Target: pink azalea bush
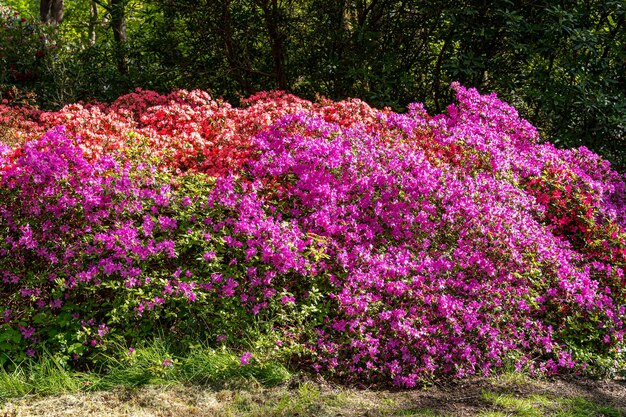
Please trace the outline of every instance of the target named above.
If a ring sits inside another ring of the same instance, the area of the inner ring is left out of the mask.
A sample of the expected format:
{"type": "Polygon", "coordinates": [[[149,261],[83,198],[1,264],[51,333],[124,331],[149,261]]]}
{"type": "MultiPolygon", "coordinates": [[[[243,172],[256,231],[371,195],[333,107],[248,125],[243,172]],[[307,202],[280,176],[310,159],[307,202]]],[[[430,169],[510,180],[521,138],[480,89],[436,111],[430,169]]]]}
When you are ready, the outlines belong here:
{"type": "Polygon", "coordinates": [[[623,177],[587,149],[563,150],[539,141],[536,130],[496,97],[455,85],[458,102],[444,114],[431,116],[417,103],[404,114],[374,110],[359,100],[313,103],[278,92],[257,94],[237,109],[202,92],[175,92],[165,96],[139,90],[110,104],[74,105],[52,114],[0,106],[0,114],[28,114],[18,123],[0,118],[16,140],[0,148],[0,345],[4,361],[55,348],[77,362],[94,359],[114,341],[131,345],[160,331],[179,341],[212,340],[245,350],[250,331],[262,332],[276,342],[272,349],[299,353],[308,369],[350,382],[411,387],[426,379],[488,374],[509,365],[528,372],[553,373],[574,368],[599,370],[623,366],[626,307],[626,188],[623,177]]]}

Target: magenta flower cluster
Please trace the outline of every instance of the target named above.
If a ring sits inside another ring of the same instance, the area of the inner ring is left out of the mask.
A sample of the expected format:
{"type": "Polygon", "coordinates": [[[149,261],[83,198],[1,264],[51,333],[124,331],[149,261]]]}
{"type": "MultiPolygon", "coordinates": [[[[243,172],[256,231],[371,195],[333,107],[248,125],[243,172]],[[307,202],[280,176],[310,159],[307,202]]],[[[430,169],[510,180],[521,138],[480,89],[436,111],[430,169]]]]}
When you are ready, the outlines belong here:
{"type": "MultiPolygon", "coordinates": [[[[449,107],[446,114],[431,116],[417,103],[404,114],[386,112],[347,125],[310,110],[286,115],[253,136],[249,160],[243,168],[217,179],[194,173],[175,175],[117,155],[88,161],[60,127],[16,151],[0,147],[0,345],[8,356],[31,355],[50,345],[85,358],[115,340],[130,344],[161,329],[176,338],[202,337],[241,348],[250,330],[266,323],[264,331],[278,338],[273,349],[301,347],[312,370],[350,382],[411,387],[426,379],[491,373],[508,365],[530,372],[545,373],[623,361],[626,308],[626,188],[623,177],[587,149],[561,150],[540,141],[536,130],[498,97],[455,85],[458,103],[449,107]]],[[[252,356],[246,351],[239,360],[245,365],[252,356]]]]}
{"type": "MultiPolygon", "coordinates": [[[[318,119],[303,115],[288,117],[257,138],[262,157],[250,167],[254,178],[277,178],[289,187],[274,201],[288,207],[287,214],[305,230],[330,239],[327,254],[334,260],[325,269],[334,288],[329,295],[338,307],[319,330],[319,337],[313,348],[319,356],[317,366],[338,373],[344,378],[374,382],[391,380],[397,385],[411,387],[425,378],[443,373],[461,377],[478,373],[487,374],[513,357],[517,367],[550,372],[575,366],[570,352],[579,337],[595,338],[596,348],[606,350],[623,340],[624,301],[595,277],[611,265],[585,262],[568,242],[556,236],[546,224],[543,208],[517,185],[526,173],[511,166],[524,163],[511,154],[505,159],[493,145],[485,146],[492,168],[488,171],[469,166],[435,166],[422,151],[404,143],[368,133],[361,127],[342,129],[318,119]],[[499,172],[507,165],[508,178],[499,172]],[[581,329],[592,325],[590,333],[581,329]]],[[[423,118],[396,115],[386,122],[393,129],[400,125],[400,135],[417,129],[423,118]]],[[[454,109],[450,109],[451,118],[427,122],[436,129],[457,125],[454,109]]],[[[489,138],[466,129],[461,137],[465,143],[489,138]]],[[[514,126],[517,137],[511,140],[529,147],[537,147],[514,126]]],[[[605,220],[616,217],[609,203],[597,211],[605,220]]],[[[437,136],[442,141],[459,141],[460,132],[437,136]]],[[[623,278],[622,268],[615,273],[623,278]]]]}

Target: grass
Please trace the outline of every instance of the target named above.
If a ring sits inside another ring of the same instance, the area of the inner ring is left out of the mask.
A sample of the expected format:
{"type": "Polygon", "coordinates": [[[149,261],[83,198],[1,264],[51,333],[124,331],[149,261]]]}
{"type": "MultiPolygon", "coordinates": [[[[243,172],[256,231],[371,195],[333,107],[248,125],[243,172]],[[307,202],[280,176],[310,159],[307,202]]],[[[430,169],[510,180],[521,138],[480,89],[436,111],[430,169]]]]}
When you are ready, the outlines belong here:
{"type": "Polygon", "coordinates": [[[84,385],[85,381],[89,379],[91,375],[69,371],[65,369],[54,359],[50,357],[46,357],[39,362],[31,362],[17,366],[15,370],[11,372],[0,370],[0,401],[6,400],[12,398],[35,394],[40,395],[57,395],[79,391],[84,385]]]}
{"type": "Polygon", "coordinates": [[[134,353],[110,357],[108,361],[109,371],[93,384],[93,389],[107,389],[117,386],[127,386],[134,387],[149,384],[176,383],[189,383],[214,386],[226,383],[235,383],[239,381],[254,381],[263,386],[272,386],[285,382],[291,378],[291,374],[283,365],[273,361],[260,361],[252,359],[249,364],[243,366],[240,361],[239,356],[225,349],[216,349],[205,347],[197,347],[183,357],[177,357],[171,353],[171,349],[162,341],[157,341],[145,348],[137,348],[134,353]]]}
{"type": "Polygon", "coordinates": [[[248,384],[255,383],[264,387],[274,386],[289,380],[293,376],[282,364],[270,360],[260,361],[253,358],[248,365],[242,365],[239,356],[232,351],[199,346],[193,349],[183,357],[178,357],[172,353],[173,349],[161,340],[157,340],[150,344],[138,348],[131,353],[120,348],[115,354],[106,357],[98,369],[87,373],[78,372],[68,369],[60,359],[48,354],[38,361],[29,361],[16,365],[14,370],[10,371],[0,369],[0,401],[31,395],[46,396],[109,389],[120,387],[134,388],[149,385],[188,384],[219,386],[223,384],[235,385],[239,383],[248,384]]]}
{"type": "Polygon", "coordinates": [[[483,396],[484,400],[500,411],[488,411],[479,415],[485,417],[503,417],[508,416],[531,417],[543,417],[547,416],[560,417],[621,417],[626,415],[618,409],[608,406],[601,405],[595,402],[579,397],[574,398],[560,397],[552,397],[544,395],[532,395],[528,397],[516,397],[510,394],[504,394],[487,391],[483,396]]]}
{"type": "Polygon", "coordinates": [[[570,397],[540,393],[519,396],[510,392],[486,390],[470,404],[462,404],[457,401],[446,402],[437,397],[438,404],[425,405],[430,394],[436,397],[441,394],[430,390],[414,392],[396,392],[361,390],[325,386],[311,382],[303,382],[292,387],[282,386],[269,388],[227,389],[218,390],[194,385],[148,385],[141,388],[117,388],[110,390],[42,398],[27,398],[0,406],[0,417],[59,415],[82,415],[115,417],[128,416],[173,416],[262,417],[305,416],[327,417],[336,416],[358,416],[381,417],[389,416],[438,417],[450,416],[509,417],[547,416],[558,417],[622,417],[626,414],[615,407],[600,404],[595,401],[579,397],[570,397]]]}
{"type": "Polygon", "coordinates": [[[615,382],[604,395],[591,383],[592,389],[586,389],[573,383],[532,380],[520,374],[508,374],[447,387],[432,387],[414,391],[397,392],[360,390],[326,384],[322,381],[314,382],[299,374],[294,374],[278,362],[260,359],[256,354],[247,365],[242,365],[238,354],[228,350],[199,346],[180,356],[175,356],[170,346],[158,340],[131,353],[121,350],[106,358],[102,368],[86,373],[73,371],[63,366],[63,362],[48,354],[42,360],[19,364],[13,371],[0,371],[0,417],[59,415],[81,415],[114,417],[123,416],[312,416],[464,416],[499,417],[508,416],[531,417],[541,416],[566,417],[626,417],[626,387],[615,382]]]}

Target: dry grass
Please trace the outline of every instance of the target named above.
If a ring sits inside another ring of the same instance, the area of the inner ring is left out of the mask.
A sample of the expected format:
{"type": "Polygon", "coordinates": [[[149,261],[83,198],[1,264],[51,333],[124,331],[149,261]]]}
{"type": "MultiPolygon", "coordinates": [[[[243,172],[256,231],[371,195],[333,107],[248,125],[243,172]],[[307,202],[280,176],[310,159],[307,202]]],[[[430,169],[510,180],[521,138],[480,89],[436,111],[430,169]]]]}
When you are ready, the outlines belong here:
{"type": "Polygon", "coordinates": [[[539,381],[510,375],[498,378],[478,379],[444,387],[431,387],[420,390],[397,392],[348,389],[321,383],[305,382],[265,389],[257,384],[242,381],[240,386],[219,390],[193,385],[148,386],[136,389],[118,388],[106,391],[84,392],[48,397],[25,397],[7,402],[0,406],[0,417],[50,416],[132,417],[241,416],[314,416],[318,417],[357,416],[527,416],[626,417],[626,384],[622,381],[565,380],[539,381]]]}

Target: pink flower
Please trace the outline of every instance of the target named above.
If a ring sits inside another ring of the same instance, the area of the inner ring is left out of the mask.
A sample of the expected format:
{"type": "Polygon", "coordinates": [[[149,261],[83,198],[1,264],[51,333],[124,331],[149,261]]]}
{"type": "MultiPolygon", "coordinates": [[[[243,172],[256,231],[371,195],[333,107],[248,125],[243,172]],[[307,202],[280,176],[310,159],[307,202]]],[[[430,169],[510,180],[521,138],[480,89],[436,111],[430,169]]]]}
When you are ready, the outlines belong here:
{"type": "Polygon", "coordinates": [[[26,327],[20,326],[20,330],[22,334],[25,339],[30,339],[33,335],[35,333],[35,329],[32,327],[26,327]]]}
{"type": "Polygon", "coordinates": [[[250,360],[251,359],[253,355],[249,352],[245,352],[239,359],[240,361],[240,365],[248,365],[250,360]]]}

